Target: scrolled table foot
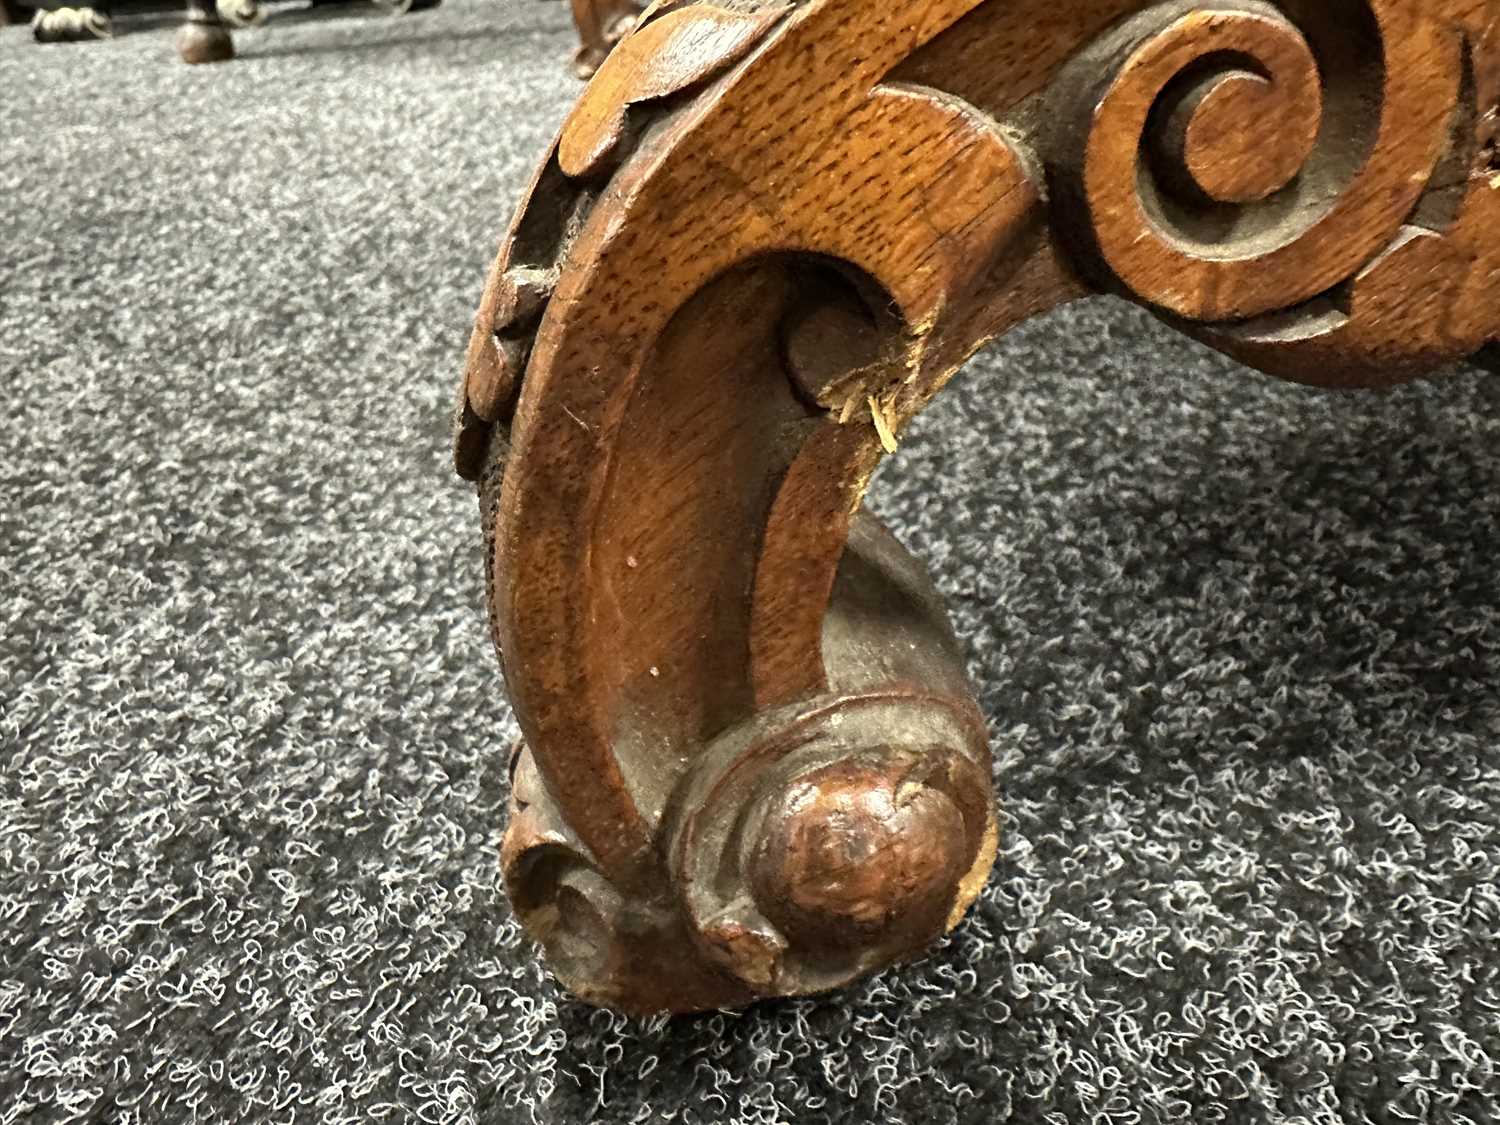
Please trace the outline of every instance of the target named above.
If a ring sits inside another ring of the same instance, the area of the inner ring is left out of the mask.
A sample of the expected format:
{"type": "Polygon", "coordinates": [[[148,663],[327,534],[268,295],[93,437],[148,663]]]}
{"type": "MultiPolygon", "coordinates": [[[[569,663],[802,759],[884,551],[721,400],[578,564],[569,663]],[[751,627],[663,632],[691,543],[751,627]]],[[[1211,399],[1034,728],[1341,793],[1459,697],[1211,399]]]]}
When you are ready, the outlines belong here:
{"type": "MultiPolygon", "coordinates": [[[[867,515],[856,520],[830,605],[823,640],[831,690],[814,697],[761,710],[704,745],[677,774],[659,809],[653,853],[632,878],[611,877],[579,837],[524,746],[513,757],[511,816],[502,848],[502,868],[511,902],[528,930],[544,946],[551,969],[573,993],[593,1002],[634,1012],[701,1010],[832,989],[877,969],[915,956],[960,920],[977,895],[995,859],[996,833],[984,723],[966,689],[958,651],[919,565],[867,515]]],[[[634,776],[634,770],[663,767],[637,760],[625,783],[640,792],[662,779],[634,776]]]]}

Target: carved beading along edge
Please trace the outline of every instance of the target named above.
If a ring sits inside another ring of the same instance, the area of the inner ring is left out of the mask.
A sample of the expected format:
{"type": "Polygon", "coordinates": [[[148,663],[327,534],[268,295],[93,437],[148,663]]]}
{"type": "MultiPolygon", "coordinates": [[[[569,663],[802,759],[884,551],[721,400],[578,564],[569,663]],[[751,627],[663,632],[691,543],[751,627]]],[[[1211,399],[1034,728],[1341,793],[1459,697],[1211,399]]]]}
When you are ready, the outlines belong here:
{"type": "Polygon", "coordinates": [[[540,168],[489,281],[474,332],[454,430],[459,473],[482,480],[492,629],[529,749],[520,756],[504,867],[513,902],[568,987],[590,1001],[633,1010],[686,1010],[824,989],[920,950],[974,900],[996,849],[983,732],[950,637],[920,567],[856,513],[869,475],[913,416],[982,341],[1053,305],[1101,291],[1127,295],[1182,329],[1270,373],[1331,386],[1388,385],[1476,352],[1500,333],[1500,175],[1494,156],[1500,65],[1494,0],[1190,3],[927,0],[858,4],[655,4],[607,59],[540,168]]]}
{"type": "Polygon", "coordinates": [[[586,91],[534,174],[487,281],[470,338],[453,423],[454,468],[463,479],[477,480],[495,426],[509,426],[535,335],[565,259],[593,210],[601,185],[597,176],[621,158],[621,148],[630,141],[625,118],[649,105],[708,81],[741,57],[774,24],[787,5],[768,5],[764,11],[742,16],[711,8],[705,20],[671,14],[671,4],[654,4],[629,29],[646,24],[586,91]],[[637,73],[645,68],[654,76],[644,81],[637,73]],[[671,64],[652,63],[666,55],[671,64]]]}

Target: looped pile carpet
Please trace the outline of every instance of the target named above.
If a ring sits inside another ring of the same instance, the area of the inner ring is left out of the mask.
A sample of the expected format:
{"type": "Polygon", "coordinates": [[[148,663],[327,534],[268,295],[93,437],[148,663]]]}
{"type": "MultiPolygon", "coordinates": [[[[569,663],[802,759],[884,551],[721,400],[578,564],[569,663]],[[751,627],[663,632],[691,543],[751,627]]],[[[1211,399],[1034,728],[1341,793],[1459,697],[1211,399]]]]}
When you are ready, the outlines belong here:
{"type": "Polygon", "coordinates": [[[972,915],[932,957],[828,997],[676,1021],[629,1021],[565,1000],[532,958],[496,882],[512,723],[484,626],[476,503],[448,468],[446,419],[473,306],[514,199],[577,89],[566,68],[573,44],[563,4],[453,0],[419,18],[278,23],[241,35],[236,63],[183,68],[162,29],[84,47],[34,47],[23,27],[0,31],[0,1081],[0,1122],[648,1123],[1496,1122],[1500,1103],[1500,380],[1474,372],[1369,398],[1319,394],[1247,374],[1123,305],[1095,304],[1052,315],[985,352],[917,424],[880,475],[871,503],[931,566],[949,600],[991,723],[1003,809],[1000,865],[972,915]]]}

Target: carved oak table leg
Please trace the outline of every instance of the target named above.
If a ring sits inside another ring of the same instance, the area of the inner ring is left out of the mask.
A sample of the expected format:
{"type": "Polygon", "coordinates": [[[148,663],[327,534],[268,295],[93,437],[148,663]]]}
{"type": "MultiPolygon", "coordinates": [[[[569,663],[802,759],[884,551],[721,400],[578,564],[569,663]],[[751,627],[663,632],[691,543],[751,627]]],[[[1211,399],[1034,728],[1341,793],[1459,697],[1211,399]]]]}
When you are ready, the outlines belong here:
{"type": "Polygon", "coordinates": [[[179,55],[184,62],[194,64],[228,61],[234,57],[233,41],[229,29],[220,17],[214,0],[188,0],[186,21],[178,32],[176,44],[179,55]]]}
{"type": "Polygon", "coordinates": [[[587,1000],[633,1010],[688,1010],[828,988],[919,950],[962,916],[996,854],[985,736],[942,612],[920,567],[859,506],[870,475],[909,421],[982,342],[1061,302],[1114,292],[1263,371],[1328,387],[1384,386],[1452,363],[1500,336],[1500,181],[1491,143],[1500,93],[1500,0],[1310,0],[1142,3],[1137,0],[740,0],[656,5],[604,61],[538,171],[489,280],[471,341],[454,434],[457,470],[479,483],[492,629],[522,732],[502,868],[516,908],[564,982],[587,1000]]]}

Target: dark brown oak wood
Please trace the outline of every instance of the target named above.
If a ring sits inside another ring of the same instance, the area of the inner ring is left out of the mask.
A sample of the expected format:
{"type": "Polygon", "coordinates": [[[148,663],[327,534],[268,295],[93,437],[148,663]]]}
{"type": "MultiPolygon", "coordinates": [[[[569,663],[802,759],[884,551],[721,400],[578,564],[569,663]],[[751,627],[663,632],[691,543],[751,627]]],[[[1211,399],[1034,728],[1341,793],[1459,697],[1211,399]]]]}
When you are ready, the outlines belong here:
{"type": "Polygon", "coordinates": [[[1117,293],[1258,369],[1315,385],[1378,388],[1481,354],[1500,337],[1500,0],[986,0],[661,0],[608,55],[541,164],[485,286],[454,423],[457,470],[479,484],[492,629],[522,733],[503,867],[514,905],[564,983],[587,1000],[635,1011],[683,1011],[826,989],[920,951],[964,914],[996,853],[986,740],[956,646],[921,567],[860,508],[869,477],[911,419],[984,341],[1061,302],[1117,293]]]}

